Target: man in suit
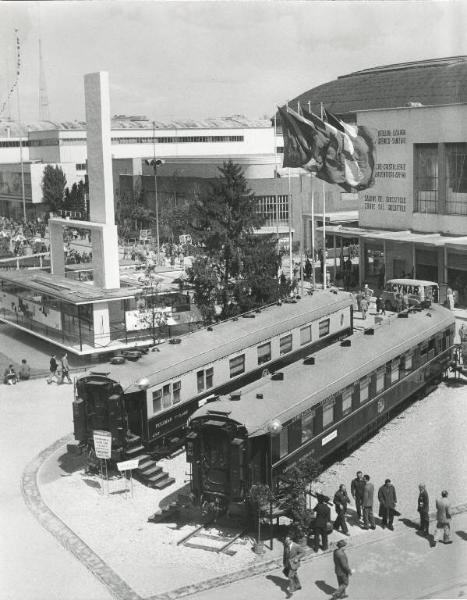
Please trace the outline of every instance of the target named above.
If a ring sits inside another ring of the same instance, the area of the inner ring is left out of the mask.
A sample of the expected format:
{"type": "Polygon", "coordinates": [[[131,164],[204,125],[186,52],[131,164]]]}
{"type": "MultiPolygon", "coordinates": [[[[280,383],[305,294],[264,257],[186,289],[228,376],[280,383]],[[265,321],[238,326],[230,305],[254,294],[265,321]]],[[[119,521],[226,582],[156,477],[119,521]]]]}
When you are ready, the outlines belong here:
{"type": "Polygon", "coordinates": [[[300,561],[304,553],[304,549],[299,545],[292,541],[290,535],[287,535],[284,541],[283,561],[284,571],[289,580],[289,584],[287,591],[290,598],[294,591],[301,589],[301,584],[298,575],[298,569],[300,565],[300,561]]]}
{"type": "Polygon", "coordinates": [[[356,478],[353,479],[351,483],[351,494],[355,502],[356,510],[359,520],[362,516],[363,491],[365,486],[365,481],[363,477],[363,473],[359,470],[356,474],[356,478]]]}
{"type": "Polygon", "coordinates": [[[378,495],[378,499],[380,503],[379,516],[382,517],[382,528],[388,527],[389,530],[393,531],[393,521],[397,500],[395,487],[391,483],[391,479],[386,479],[384,485],[379,488],[378,495]]]}
{"type": "Polygon", "coordinates": [[[349,583],[349,576],[352,575],[353,571],[349,566],[348,560],[344,548],[346,545],[346,540],[339,540],[337,543],[337,547],[334,551],[333,555],[335,571],[338,582],[338,589],[333,594],[331,598],[334,600],[345,597],[346,589],[349,583]]]}
{"type": "Polygon", "coordinates": [[[451,512],[450,503],[448,500],[448,491],[443,490],[440,498],[436,500],[437,522],[433,537],[433,544],[435,546],[441,529],[443,532],[443,541],[447,544],[452,543],[451,536],[451,512]]]}
{"type": "Polygon", "coordinates": [[[323,551],[326,551],[328,547],[328,532],[327,528],[330,521],[330,508],[327,504],[329,497],[319,494],[317,496],[318,502],[314,509],[316,515],[315,524],[314,547],[315,552],[317,552],[319,548],[319,538],[321,535],[323,551]]]}
{"type": "Polygon", "coordinates": [[[345,518],[346,513],[348,504],[350,500],[347,494],[346,489],[344,484],[340,484],[338,491],[336,492],[333,500],[337,517],[334,523],[334,530],[338,531],[340,527],[345,535],[349,535],[348,529],[345,518]]]}
{"type": "Polygon", "coordinates": [[[367,530],[370,526],[374,531],[375,527],[375,520],[373,512],[374,496],[374,484],[370,480],[370,476],[366,473],[364,477],[365,485],[363,491],[363,521],[364,523],[363,528],[367,530]]]}
{"type": "Polygon", "coordinates": [[[420,515],[420,531],[427,536],[429,535],[429,497],[424,484],[419,484],[419,491],[418,504],[417,509],[420,515]]]}

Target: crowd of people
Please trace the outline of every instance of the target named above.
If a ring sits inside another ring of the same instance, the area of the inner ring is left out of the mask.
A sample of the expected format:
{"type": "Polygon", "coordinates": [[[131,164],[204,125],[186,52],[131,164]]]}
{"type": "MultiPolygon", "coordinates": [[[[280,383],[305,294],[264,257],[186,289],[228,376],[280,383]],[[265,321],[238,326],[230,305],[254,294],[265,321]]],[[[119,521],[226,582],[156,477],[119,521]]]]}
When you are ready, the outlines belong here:
{"type": "MultiPolygon", "coordinates": [[[[340,531],[346,536],[350,536],[347,521],[348,508],[351,501],[344,484],[340,484],[331,504],[330,497],[320,493],[316,494],[317,502],[313,510],[315,517],[313,525],[314,532],[313,547],[316,553],[321,546],[323,551],[328,551],[328,535],[334,531],[340,531]],[[331,519],[331,508],[334,504],[336,517],[333,523],[331,519]]],[[[436,520],[432,535],[430,535],[430,499],[425,485],[421,482],[418,487],[418,495],[416,504],[420,519],[418,529],[420,534],[429,539],[431,548],[436,547],[438,541],[448,544],[452,543],[451,530],[452,514],[447,490],[443,490],[435,502],[436,512],[436,520]]],[[[355,506],[356,524],[365,530],[376,530],[376,520],[373,512],[375,500],[375,488],[370,476],[359,470],[351,483],[350,490],[355,506]]],[[[301,588],[298,572],[301,559],[305,553],[304,546],[294,541],[291,535],[287,535],[284,540],[283,571],[288,580],[288,597],[301,588]]],[[[400,515],[396,508],[397,504],[396,488],[388,477],[379,488],[376,497],[379,503],[378,517],[380,527],[394,532],[394,517],[400,515]]],[[[333,557],[338,586],[332,596],[333,600],[345,597],[350,575],[355,571],[351,569],[344,549],[347,543],[345,538],[338,540],[333,557]]]]}

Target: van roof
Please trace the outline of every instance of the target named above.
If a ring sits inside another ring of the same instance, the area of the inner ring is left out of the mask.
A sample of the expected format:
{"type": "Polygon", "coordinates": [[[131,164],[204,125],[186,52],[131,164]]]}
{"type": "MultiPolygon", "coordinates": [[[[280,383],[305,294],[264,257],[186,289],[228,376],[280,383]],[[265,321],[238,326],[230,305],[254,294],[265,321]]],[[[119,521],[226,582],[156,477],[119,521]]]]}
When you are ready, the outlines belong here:
{"type": "Polygon", "coordinates": [[[406,285],[420,285],[424,286],[433,285],[438,286],[438,283],[431,281],[426,280],[410,279],[402,278],[400,279],[392,279],[387,281],[386,284],[393,284],[391,283],[406,285]]]}

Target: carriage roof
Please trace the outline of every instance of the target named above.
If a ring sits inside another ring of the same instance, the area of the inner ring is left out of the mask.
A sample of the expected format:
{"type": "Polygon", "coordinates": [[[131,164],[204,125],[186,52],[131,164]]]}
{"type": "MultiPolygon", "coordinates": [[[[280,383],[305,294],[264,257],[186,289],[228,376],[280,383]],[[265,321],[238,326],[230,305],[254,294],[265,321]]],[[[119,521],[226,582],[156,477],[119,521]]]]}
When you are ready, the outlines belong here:
{"type": "Polygon", "coordinates": [[[437,305],[426,311],[411,313],[407,319],[401,319],[394,316],[374,328],[374,335],[365,335],[361,332],[351,335],[351,347],[344,347],[337,343],[314,353],[315,365],[307,365],[300,361],[282,369],[284,380],[261,379],[243,388],[239,399],[235,400],[225,397],[207,404],[200,408],[192,415],[191,419],[203,416],[225,414],[231,419],[245,426],[250,436],[261,435],[267,432],[268,423],[277,418],[282,424],[305,411],[316,406],[323,400],[355,383],[381,366],[404,353],[455,322],[452,313],[443,307],[437,305]]]}
{"type": "Polygon", "coordinates": [[[159,352],[143,355],[137,363],[122,365],[112,369],[109,376],[119,382],[128,394],[140,390],[136,382],[143,377],[148,378],[149,388],[198,368],[203,368],[222,358],[243,350],[248,347],[259,343],[281,333],[285,333],[311,320],[318,319],[340,309],[350,306],[352,302],[351,294],[344,292],[336,292],[320,290],[311,296],[307,295],[293,303],[283,303],[280,307],[276,304],[262,309],[259,313],[251,312],[254,318],[246,318],[240,317],[236,320],[231,319],[212,326],[211,331],[206,328],[181,337],[181,343],[177,344],[164,343],[158,346],[159,352]]]}

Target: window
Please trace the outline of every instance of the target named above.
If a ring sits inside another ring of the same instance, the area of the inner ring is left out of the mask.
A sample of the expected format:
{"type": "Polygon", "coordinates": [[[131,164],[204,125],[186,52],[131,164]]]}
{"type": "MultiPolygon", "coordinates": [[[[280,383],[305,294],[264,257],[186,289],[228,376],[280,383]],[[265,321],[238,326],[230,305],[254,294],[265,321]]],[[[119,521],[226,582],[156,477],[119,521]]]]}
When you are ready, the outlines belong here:
{"type": "Polygon", "coordinates": [[[311,325],[306,326],[300,329],[300,344],[303,345],[308,343],[311,342],[312,337],[311,336],[311,325]]]}
{"type": "Polygon", "coordinates": [[[302,415],[302,443],[312,439],[314,432],[314,428],[315,412],[316,411],[312,410],[307,413],[302,415]]]}
{"type": "Polygon", "coordinates": [[[161,411],[162,409],[162,390],[157,390],[152,393],[153,407],[153,413],[155,414],[161,411]]]}
{"type": "Polygon", "coordinates": [[[173,404],[180,402],[181,398],[181,381],[178,381],[173,383],[172,390],[173,400],[173,404]]]}
{"type": "Polygon", "coordinates": [[[396,358],[391,364],[391,384],[396,382],[399,380],[400,374],[400,362],[399,358],[396,358]]]}
{"type": "Polygon", "coordinates": [[[280,354],[281,356],[291,351],[292,349],[292,333],[280,338],[280,354]]]}
{"type": "Polygon", "coordinates": [[[435,340],[434,338],[430,340],[429,339],[428,348],[428,360],[431,360],[435,355],[435,340]]]}
{"type": "Polygon", "coordinates": [[[171,405],[171,388],[170,384],[166,384],[168,385],[163,386],[162,399],[162,407],[165,409],[170,407],[171,405]]]}
{"type": "Polygon", "coordinates": [[[198,393],[202,392],[203,391],[205,387],[204,378],[204,371],[202,370],[197,372],[197,389],[198,393]]]}
{"type": "Polygon", "coordinates": [[[434,144],[425,144],[423,145],[415,145],[414,169],[415,171],[415,212],[428,213],[438,213],[438,147],[434,144]]]}
{"type": "Polygon", "coordinates": [[[352,388],[348,388],[343,391],[342,396],[342,412],[343,416],[344,416],[351,412],[352,406],[352,388]]]}
{"type": "Polygon", "coordinates": [[[319,336],[320,338],[325,336],[329,334],[330,326],[330,319],[322,320],[319,324],[319,336]]]}
{"type": "Polygon", "coordinates": [[[262,345],[258,346],[257,350],[258,354],[258,365],[260,365],[267,362],[271,360],[271,343],[269,342],[262,345]]]}
{"type": "Polygon", "coordinates": [[[378,370],[376,374],[376,393],[379,393],[383,391],[385,387],[385,371],[384,367],[379,369],[378,370]]]}
{"type": "Polygon", "coordinates": [[[467,143],[454,143],[452,144],[446,144],[446,214],[467,215],[467,143]]]}
{"type": "Polygon", "coordinates": [[[366,402],[369,398],[369,379],[370,378],[366,377],[361,380],[359,385],[360,389],[360,404],[366,402]]]}
{"type": "Polygon", "coordinates": [[[213,367],[211,367],[206,369],[206,388],[208,389],[213,387],[213,367]]]}
{"type": "Polygon", "coordinates": [[[255,211],[263,217],[265,226],[273,227],[279,225],[288,225],[289,212],[288,203],[289,205],[288,195],[271,195],[269,196],[255,196],[256,207],[255,211]]]}
{"type": "Polygon", "coordinates": [[[245,356],[244,354],[229,360],[230,368],[230,377],[232,378],[241,374],[245,372],[245,356]]]}
{"type": "Polygon", "coordinates": [[[281,458],[287,455],[288,451],[288,428],[284,426],[279,435],[279,454],[280,458],[281,458]]]}
{"type": "Polygon", "coordinates": [[[404,370],[407,372],[412,370],[413,366],[413,356],[411,352],[408,353],[404,355],[404,370]]]}
{"type": "Polygon", "coordinates": [[[335,401],[333,397],[324,401],[323,406],[323,429],[331,425],[334,421],[334,407],[335,401]]]}
{"type": "Polygon", "coordinates": [[[420,351],[420,358],[421,364],[425,363],[427,361],[428,347],[428,342],[424,342],[421,344],[420,351]]]}
{"type": "Polygon", "coordinates": [[[296,418],[295,420],[290,423],[287,427],[288,435],[288,453],[292,452],[298,448],[299,448],[302,442],[302,424],[300,418],[296,418]]]}

